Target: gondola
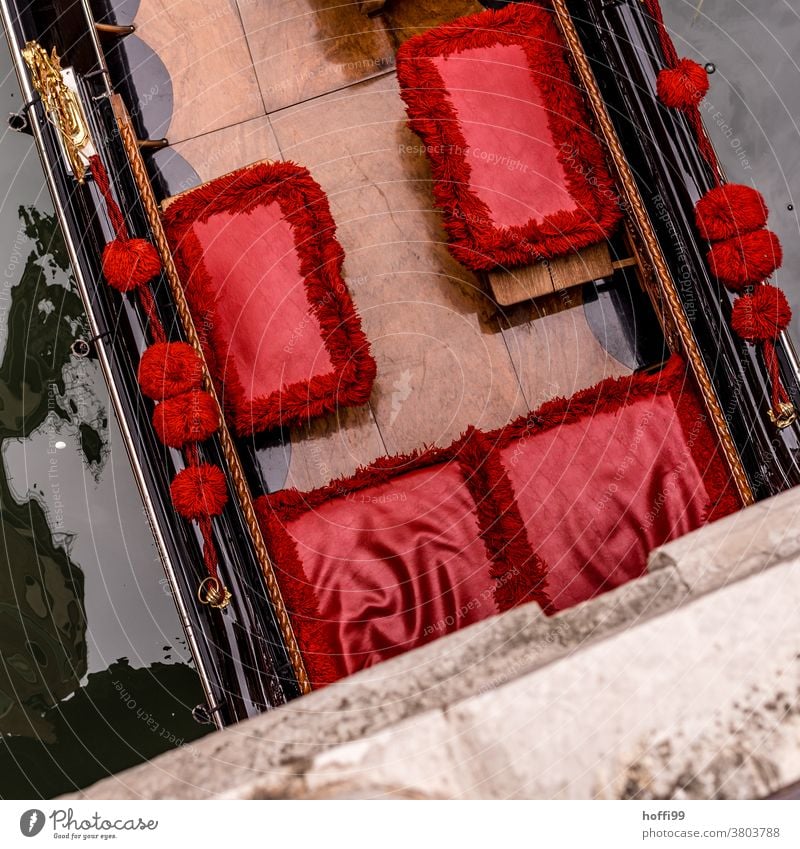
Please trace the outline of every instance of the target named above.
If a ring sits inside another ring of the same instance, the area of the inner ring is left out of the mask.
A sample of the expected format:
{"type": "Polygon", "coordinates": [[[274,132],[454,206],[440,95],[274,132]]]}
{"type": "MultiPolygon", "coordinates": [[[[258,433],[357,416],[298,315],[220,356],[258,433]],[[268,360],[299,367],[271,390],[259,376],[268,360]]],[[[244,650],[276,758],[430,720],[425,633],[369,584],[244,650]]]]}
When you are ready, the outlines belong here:
{"type": "MultiPolygon", "coordinates": [[[[771,274],[766,213],[751,196],[723,204],[722,222],[700,213],[728,184],[701,121],[702,117],[653,1],[555,0],[527,3],[449,3],[404,17],[406,1],[315,4],[314,38],[330,45],[319,65],[292,67],[292,51],[263,60],[287,66],[270,87],[260,79],[261,107],[247,121],[202,114],[194,140],[215,135],[264,117],[259,134],[283,125],[274,156],[252,156],[246,143],[218,141],[225,174],[206,148],[208,176],[193,167],[190,143],[173,144],[169,119],[181,94],[126,7],[99,0],[0,0],[25,106],[9,121],[36,141],[91,329],[86,345],[101,365],[147,514],[206,696],[196,717],[221,727],[278,706],[388,657],[520,603],[537,605],[549,614],[637,576],[634,571],[570,581],[560,602],[553,592],[562,555],[601,512],[614,519],[591,546],[601,569],[622,542],[637,549],[660,540],[658,528],[672,510],[667,539],[800,483],[797,455],[800,365],[781,319],[767,333],[740,318],[771,274]],[[645,421],[663,421],[674,400],[672,428],[700,422],[677,450],[668,429],[654,433],[651,457],[671,463],[651,489],[631,483],[642,419],[628,431],[591,433],[605,414],[619,424],[638,403],[652,403],[645,421]],[[581,179],[585,185],[574,216],[509,237],[513,207],[539,191],[559,210],[581,179]],[[247,304],[262,267],[279,267],[294,240],[308,307],[286,294],[247,304]],[[599,462],[565,475],[558,459],[567,435],[616,465],[597,481],[599,462]],[[504,120],[545,121],[553,137],[508,141],[493,93],[516,103],[504,120]],[[723,250],[756,241],[763,273],[732,282],[723,250]],[[270,370],[277,357],[262,336],[280,338],[284,369],[312,374],[296,398],[270,370]],[[366,545],[362,511],[378,506],[385,535],[366,545]],[[214,422],[208,429],[189,415],[172,400],[192,396],[214,422]],[[182,353],[144,373],[141,364],[158,344],[182,353]],[[519,71],[535,66],[543,43],[539,104],[519,71]],[[299,353],[311,334],[301,309],[326,340],[303,360],[299,353]],[[223,279],[235,321],[211,307],[223,279]],[[431,495],[426,524],[413,511],[420,492],[431,495]],[[269,322],[291,300],[297,323],[269,322]],[[475,67],[458,68],[459,51],[474,51],[475,67]],[[473,401],[457,402],[445,389],[454,382],[473,401]],[[664,70],[674,72],[679,92],[664,91],[664,70]],[[385,208],[352,199],[385,194],[385,208]],[[373,599],[401,573],[398,592],[373,599]],[[553,377],[537,382],[536,369],[546,360],[553,377]],[[487,353],[469,359],[466,348],[485,344],[487,353]],[[477,515],[476,529],[461,528],[466,513],[477,515]],[[288,231],[269,217],[277,203],[288,231]],[[412,252],[392,254],[398,243],[418,245],[412,252]],[[203,262],[206,290],[193,282],[203,262]],[[694,503],[701,488],[713,505],[694,503]],[[464,139],[443,133],[458,124],[464,139]],[[475,192],[459,191],[473,177],[475,192]]],[[[197,55],[192,110],[223,109],[214,74],[197,55]]],[[[193,50],[191,4],[182,3],[179,22],[193,50]]]]}

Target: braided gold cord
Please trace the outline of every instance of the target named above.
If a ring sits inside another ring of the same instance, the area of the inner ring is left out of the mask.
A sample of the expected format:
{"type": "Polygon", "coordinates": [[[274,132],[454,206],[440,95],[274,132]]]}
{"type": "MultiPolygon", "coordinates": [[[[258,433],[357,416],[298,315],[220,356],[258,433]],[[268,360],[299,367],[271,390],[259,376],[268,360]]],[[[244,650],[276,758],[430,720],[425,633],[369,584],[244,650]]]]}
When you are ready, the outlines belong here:
{"type": "Polygon", "coordinates": [[[263,537],[238,453],[223,417],[219,400],[207,366],[198,335],[172,257],[162,224],[159,210],[126,108],[119,95],[112,95],[112,104],[120,132],[164,268],[179,318],[187,340],[199,354],[203,363],[205,387],[218,405],[221,423],[219,437],[232,482],[253,544],[287,649],[291,663],[302,693],[309,693],[311,688],[307,673],[263,537]]]}
{"type": "Polygon", "coordinates": [[[552,0],[559,28],[566,42],[610,154],[638,233],[643,243],[664,295],[671,321],[677,330],[694,375],[703,390],[704,399],[743,503],[748,505],[754,502],[753,493],[705,365],[659,243],[656,237],[620,142],[615,131],[587,57],[565,4],[565,0],[552,0]]]}

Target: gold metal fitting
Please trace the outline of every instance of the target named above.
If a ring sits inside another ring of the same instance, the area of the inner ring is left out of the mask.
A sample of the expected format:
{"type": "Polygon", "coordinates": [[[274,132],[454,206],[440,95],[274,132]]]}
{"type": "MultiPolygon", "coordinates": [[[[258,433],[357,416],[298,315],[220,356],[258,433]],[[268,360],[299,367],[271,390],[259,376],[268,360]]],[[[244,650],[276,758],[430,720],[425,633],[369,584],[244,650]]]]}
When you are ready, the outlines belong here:
{"type": "Polygon", "coordinates": [[[203,604],[211,606],[213,608],[222,610],[228,606],[232,598],[231,592],[215,577],[209,576],[204,579],[199,585],[197,593],[198,600],[203,604]]]}
{"type": "Polygon", "coordinates": [[[73,80],[72,70],[64,71],[54,47],[50,55],[35,41],[28,41],[21,53],[31,73],[32,84],[42,100],[48,119],[58,130],[72,171],[79,183],[84,182],[89,157],[94,151],[86,117],[77,93],[66,82],[67,75],[73,80]]]}
{"type": "Polygon", "coordinates": [[[784,429],[792,424],[797,420],[798,414],[796,409],[792,403],[788,402],[782,402],[776,410],[770,409],[768,413],[769,417],[773,424],[780,429],[784,429]]]}

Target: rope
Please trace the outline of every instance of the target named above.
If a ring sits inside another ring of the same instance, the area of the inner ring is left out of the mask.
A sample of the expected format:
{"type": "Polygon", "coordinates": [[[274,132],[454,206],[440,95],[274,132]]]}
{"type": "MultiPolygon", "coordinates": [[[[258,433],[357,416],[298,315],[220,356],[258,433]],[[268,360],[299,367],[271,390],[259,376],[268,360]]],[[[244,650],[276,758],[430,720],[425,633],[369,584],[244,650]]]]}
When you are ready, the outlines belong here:
{"type": "MultiPolygon", "coordinates": [[[[108,172],[99,156],[94,154],[89,161],[91,174],[103,198],[108,216],[115,233],[115,241],[125,242],[130,238],[124,216],[112,192],[108,172]]],[[[153,291],[149,284],[142,284],[134,287],[142,308],[147,318],[149,331],[155,343],[167,342],[167,335],[159,314],[153,291]]],[[[210,516],[202,516],[197,521],[203,541],[202,547],[204,566],[210,577],[214,578],[221,588],[218,571],[219,559],[213,531],[213,525],[210,516]]],[[[188,466],[198,466],[200,462],[198,443],[189,443],[184,449],[184,457],[188,466]]]]}
{"type": "Polygon", "coordinates": [[[99,156],[95,154],[89,159],[90,170],[105,202],[106,210],[115,232],[115,239],[125,240],[129,237],[124,217],[111,191],[109,175],[99,156]]]}

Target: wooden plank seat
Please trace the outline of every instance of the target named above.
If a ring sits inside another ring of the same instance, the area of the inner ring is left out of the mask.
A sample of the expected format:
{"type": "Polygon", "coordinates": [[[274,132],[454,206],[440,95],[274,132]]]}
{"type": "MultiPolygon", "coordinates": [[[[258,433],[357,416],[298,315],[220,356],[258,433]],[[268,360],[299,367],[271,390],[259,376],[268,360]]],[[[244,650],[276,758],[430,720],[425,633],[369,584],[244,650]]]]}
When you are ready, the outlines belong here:
{"type": "Polygon", "coordinates": [[[489,282],[496,302],[503,307],[611,276],[618,265],[613,262],[606,242],[601,242],[567,255],[512,269],[497,269],[488,273],[489,282]]]}

